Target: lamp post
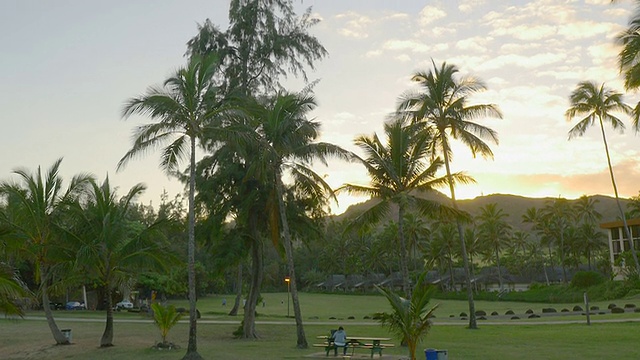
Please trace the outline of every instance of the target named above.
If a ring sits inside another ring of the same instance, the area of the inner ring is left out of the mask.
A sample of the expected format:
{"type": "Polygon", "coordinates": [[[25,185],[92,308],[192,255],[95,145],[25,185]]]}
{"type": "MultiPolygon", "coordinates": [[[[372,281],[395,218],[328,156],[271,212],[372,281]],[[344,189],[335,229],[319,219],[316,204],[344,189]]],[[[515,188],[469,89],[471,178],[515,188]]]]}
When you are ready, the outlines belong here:
{"type": "Polygon", "coordinates": [[[287,284],[287,317],[289,317],[289,313],[290,305],[289,307],[290,297],[290,277],[288,276],[286,276],[284,280],[287,284]]]}

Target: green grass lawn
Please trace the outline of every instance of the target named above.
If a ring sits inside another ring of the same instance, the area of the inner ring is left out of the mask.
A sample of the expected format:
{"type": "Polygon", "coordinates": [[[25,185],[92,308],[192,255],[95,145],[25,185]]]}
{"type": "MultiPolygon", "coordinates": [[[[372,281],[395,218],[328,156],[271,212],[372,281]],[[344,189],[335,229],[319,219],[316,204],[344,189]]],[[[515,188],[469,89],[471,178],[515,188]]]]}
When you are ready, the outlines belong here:
{"type": "MultiPolygon", "coordinates": [[[[448,349],[450,359],[640,359],[640,349],[637,345],[640,322],[609,323],[536,325],[532,319],[526,325],[490,325],[479,321],[480,330],[469,330],[462,326],[445,325],[441,323],[467,324],[459,319],[450,319],[448,315],[466,311],[466,302],[450,300],[434,302],[442,305],[436,312],[436,324],[424,343],[420,345],[422,360],[424,348],[448,349]]],[[[179,359],[185,351],[158,351],[150,348],[159,339],[159,332],[151,322],[115,322],[114,348],[98,349],[99,340],[104,328],[104,313],[85,311],[56,311],[59,327],[73,329],[73,346],[52,346],[52,339],[45,320],[0,320],[0,359],[179,359]],[[87,322],[75,322],[72,318],[80,318],[87,322]]],[[[227,317],[233,297],[226,295],[227,307],[221,307],[222,296],[211,296],[198,302],[204,321],[198,324],[199,351],[206,359],[302,359],[311,354],[323,352],[321,348],[295,349],[295,326],[293,320],[286,318],[286,294],[264,294],[266,307],[259,306],[259,321],[268,321],[268,324],[257,324],[257,330],[261,338],[255,341],[237,340],[230,335],[238,327],[241,317],[227,317]],[[206,320],[235,321],[230,324],[210,324],[206,320]]],[[[326,334],[329,330],[343,324],[348,334],[364,336],[390,336],[397,347],[383,351],[385,355],[406,355],[406,349],[399,346],[400,340],[372,321],[362,319],[373,312],[389,310],[385,300],[379,296],[311,294],[300,294],[307,338],[310,344],[317,342],[316,336],[326,334]]],[[[572,304],[534,304],[478,301],[475,307],[480,310],[504,312],[509,309],[521,313],[530,308],[539,314],[542,307],[555,307],[559,310],[572,304]]],[[[187,343],[187,323],[180,323],[169,333],[169,339],[185,348],[187,343]]],[[[638,319],[638,313],[627,313],[623,315],[596,315],[592,319],[638,319]]],[[[146,319],[139,314],[121,312],[115,314],[116,321],[146,319]]],[[[569,317],[549,317],[536,320],[584,318],[578,315],[569,317]]],[[[186,306],[186,302],[174,301],[177,306],[186,306]]],[[[630,301],[613,301],[621,306],[630,301]]],[[[29,316],[44,316],[40,311],[29,316]]],[[[606,304],[596,304],[606,310],[606,304]]],[[[363,348],[356,353],[366,353],[363,348]]]]}

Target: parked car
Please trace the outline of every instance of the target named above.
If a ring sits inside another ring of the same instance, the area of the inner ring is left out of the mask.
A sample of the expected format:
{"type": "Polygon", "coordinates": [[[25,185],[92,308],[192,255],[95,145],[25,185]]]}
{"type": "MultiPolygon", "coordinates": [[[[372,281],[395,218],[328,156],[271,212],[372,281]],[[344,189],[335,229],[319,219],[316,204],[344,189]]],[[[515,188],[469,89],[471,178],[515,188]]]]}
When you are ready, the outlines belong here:
{"type": "Polygon", "coordinates": [[[85,305],[83,303],[76,301],[71,301],[66,303],[65,308],[67,310],[82,310],[86,309],[85,305]]]}
{"type": "Polygon", "coordinates": [[[64,305],[62,303],[54,302],[50,302],[49,305],[50,309],[53,310],[57,310],[64,309],[64,305]]]}
{"type": "Polygon", "coordinates": [[[133,303],[132,303],[128,300],[123,300],[119,302],[118,302],[115,307],[116,310],[131,309],[134,307],[133,303]]]}

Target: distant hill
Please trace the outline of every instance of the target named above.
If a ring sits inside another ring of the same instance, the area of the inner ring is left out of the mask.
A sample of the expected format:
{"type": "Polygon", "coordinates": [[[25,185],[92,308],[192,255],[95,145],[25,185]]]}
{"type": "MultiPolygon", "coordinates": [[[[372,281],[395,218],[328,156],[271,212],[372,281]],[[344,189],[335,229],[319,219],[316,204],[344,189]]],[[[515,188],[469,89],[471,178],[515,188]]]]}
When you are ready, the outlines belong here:
{"type": "MultiPolygon", "coordinates": [[[[544,198],[532,198],[515,195],[505,194],[493,194],[470,199],[458,200],[460,209],[468,212],[473,216],[480,214],[480,208],[491,203],[496,203],[498,208],[503,209],[504,212],[509,215],[505,220],[516,229],[524,229],[527,227],[522,222],[522,216],[530,207],[540,208],[544,207],[547,201],[551,201],[555,199],[550,197],[544,198]]],[[[619,217],[615,198],[601,195],[594,195],[589,197],[596,200],[596,209],[602,216],[602,222],[616,221],[619,217]]],[[[339,220],[355,217],[376,204],[379,200],[373,199],[350,206],[343,214],[335,216],[334,219],[339,220]]],[[[449,204],[450,198],[440,192],[432,192],[426,198],[443,203],[449,204]]],[[[389,219],[397,220],[397,209],[393,209],[389,219]]],[[[624,210],[629,202],[629,199],[620,199],[624,210]]],[[[578,200],[569,200],[570,203],[574,203],[578,200]]]]}

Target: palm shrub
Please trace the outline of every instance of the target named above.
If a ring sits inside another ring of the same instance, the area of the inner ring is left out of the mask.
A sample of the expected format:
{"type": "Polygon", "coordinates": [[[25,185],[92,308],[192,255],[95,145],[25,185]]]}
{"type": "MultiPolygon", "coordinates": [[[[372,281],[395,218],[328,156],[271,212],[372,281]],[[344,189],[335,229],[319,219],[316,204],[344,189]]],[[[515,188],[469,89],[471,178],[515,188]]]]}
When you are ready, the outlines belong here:
{"type": "Polygon", "coordinates": [[[182,317],[182,313],[177,312],[175,305],[164,306],[159,303],[153,303],[151,307],[153,311],[154,322],[161,332],[162,342],[158,347],[166,348],[171,346],[167,341],[167,336],[170,330],[182,317]]]}
{"type": "Polygon", "coordinates": [[[428,333],[432,325],[431,318],[438,305],[428,308],[429,302],[436,288],[424,285],[421,277],[413,291],[411,299],[405,299],[388,289],[376,286],[377,290],[385,296],[389,302],[392,308],[392,313],[383,312],[374,314],[374,318],[378,320],[383,327],[388,327],[390,331],[400,336],[407,345],[410,353],[410,360],[416,360],[416,347],[428,333]]]}

